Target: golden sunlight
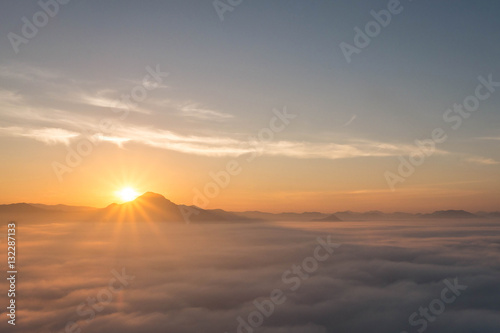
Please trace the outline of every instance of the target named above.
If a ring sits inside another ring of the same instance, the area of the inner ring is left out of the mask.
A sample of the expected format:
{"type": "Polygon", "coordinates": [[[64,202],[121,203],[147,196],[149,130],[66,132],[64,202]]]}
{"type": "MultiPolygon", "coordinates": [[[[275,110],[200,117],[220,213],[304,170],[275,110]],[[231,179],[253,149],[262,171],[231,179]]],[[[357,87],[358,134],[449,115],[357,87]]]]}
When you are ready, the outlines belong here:
{"type": "Polygon", "coordinates": [[[134,200],[139,194],[138,192],[133,189],[129,187],[126,187],[117,192],[117,194],[121,199],[121,200],[125,202],[134,200]]]}

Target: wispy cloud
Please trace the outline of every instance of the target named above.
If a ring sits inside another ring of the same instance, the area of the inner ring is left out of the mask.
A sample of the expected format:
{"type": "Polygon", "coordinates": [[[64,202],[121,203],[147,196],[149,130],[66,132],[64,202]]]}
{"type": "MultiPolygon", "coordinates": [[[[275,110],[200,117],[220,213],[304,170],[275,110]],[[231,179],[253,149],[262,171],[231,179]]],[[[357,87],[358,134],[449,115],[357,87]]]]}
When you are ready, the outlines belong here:
{"type": "MultiPolygon", "coordinates": [[[[385,157],[402,155],[407,156],[418,149],[412,144],[383,142],[372,140],[356,140],[326,139],[305,141],[283,140],[264,142],[257,142],[248,135],[241,134],[187,134],[159,128],[155,126],[146,126],[120,122],[111,133],[103,133],[99,126],[100,120],[106,117],[100,117],[95,113],[72,112],[44,107],[34,108],[24,107],[22,97],[13,92],[0,93],[0,106],[10,102],[10,106],[1,108],[3,126],[0,131],[1,135],[30,138],[48,144],[69,144],[84,133],[97,141],[112,143],[120,147],[133,142],[157,148],[197,155],[218,157],[227,156],[233,157],[257,152],[263,155],[307,159],[340,159],[364,157],[385,157]]],[[[203,108],[193,103],[180,105],[168,100],[171,106],[178,107],[187,115],[200,119],[231,119],[231,115],[203,108]]],[[[112,100],[105,91],[96,96],[87,98],[87,103],[102,107],[112,106],[112,100]]],[[[487,165],[496,164],[494,160],[482,157],[470,156],[466,160],[471,163],[487,165]]],[[[452,154],[443,150],[437,150],[434,154],[441,155],[452,154]]],[[[113,118],[114,112],[105,116],[113,118]]]]}
{"type": "Polygon", "coordinates": [[[232,114],[211,109],[205,106],[200,103],[192,101],[180,100],[170,98],[166,98],[156,99],[152,98],[152,100],[148,101],[153,106],[163,109],[167,108],[174,112],[174,114],[184,118],[190,118],[194,120],[207,121],[226,121],[235,117],[232,114]]]}
{"type": "Polygon", "coordinates": [[[500,136],[496,137],[481,137],[475,138],[479,140],[494,141],[500,141],[500,136]]]}
{"type": "Polygon", "coordinates": [[[46,128],[30,129],[19,127],[12,126],[14,127],[0,127],[0,134],[11,136],[20,137],[24,137],[32,139],[43,142],[47,144],[56,144],[61,143],[67,145],[69,144],[71,140],[81,135],[76,132],[74,132],[59,128],[46,128]]]}
{"type": "MultiPolygon", "coordinates": [[[[40,108],[40,99],[50,99],[50,105],[55,108],[70,107],[73,113],[93,111],[100,112],[106,109],[113,111],[123,111],[149,115],[157,113],[167,113],[172,116],[176,116],[183,120],[188,119],[203,121],[226,121],[235,117],[231,114],[212,109],[196,101],[169,97],[149,95],[145,101],[135,102],[130,97],[132,88],[142,85],[149,89],[166,88],[165,84],[159,84],[146,80],[140,81],[128,79],[122,80],[117,85],[121,87],[104,87],[96,82],[84,82],[74,79],[70,79],[58,72],[47,69],[14,63],[8,66],[0,66],[0,78],[10,82],[17,82],[18,87],[30,87],[30,93],[26,89],[8,90],[0,91],[0,107],[8,106],[12,109],[40,108]]],[[[4,113],[6,108],[2,108],[0,112],[4,113]]]]}
{"type": "MultiPolygon", "coordinates": [[[[377,157],[405,155],[415,151],[416,147],[412,145],[396,144],[363,140],[350,141],[340,143],[291,141],[287,140],[264,142],[257,142],[242,135],[237,135],[236,137],[203,135],[185,135],[168,130],[130,125],[120,125],[115,128],[112,133],[102,133],[98,127],[98,120],[94,123],[81,117],[72,117],[71,113],[61,117],[51,117],[40,115],[36,112],[24,113],[26,118],[42,120],[46,123],[50,123],[52,127],[28,128],[20,126],[14,126],[3,128],[1,134],[29,138],[50,144],[57,143],[68,144],[72,139],[76,139],[79,135],[77,131],[81,130],[91,134],[95,140],[114,143],[120,146],[128,142],[133,142],[163,149],[204,156],[237,156],[257,152],[262,155],[275,156],[284,156],[294,158],[314,158],[337,159],[364,157],[377,157]]],[[[437,153],[446,154],[443,150],[437,153]]]]}
{"type": "MultiPolygon", "coordinates": [[[[39,105],[35,99],[16,90],[0,92],[1,135],[30,138],[48,144],[69,144],[84,133],[98,141],[113,143],[121,147],[132,142],[163,149],[204,156],[237,156],[257,152],[263,155],[307,159],[339,159],[367,157],[407,156],[418,149],[412,144],[350,139],[321,139],[315,136],[308,141],[278,140],[267,142],[258,142],[243,133],[235,134],[188,134],[181,130],[177,132],[161,128],[155,121],[156,111],[163,109],[179,117],[202,121],[229,121],[235,117],[231,114],[212,109],[194,101],[178,100],[171,98],[160,98],[153,96],[138,108],[133,109],[137,114],[148,114],[148,119],[141,119],[140,123],[127,119],[128,123],[120,122],[111,133],[103,133],[99,126],[100,120],[107,117],[113,118],[116,114],[112,112],[103,115],[102,108],[106,108],[123,110],[129,107],[116,98],[120,94],[116,89],[85,85],[85,90],[80,84],[77,89],[71,84],[67,84],[70,80],[53,71],[26,66],[0,66],[0,78],[49,83],[41,95],[50,96],[51,104],[39,105]],[[60,86],[65,89],[63,94],[54,94],[60,86]],[[155,123],[147,127],[146,123],[155,123]]],[[[462,154],[467,162],[485,165],[499,164],[493,159],[462,154]]],[[[437,150],[435,154],[440,155],[453,154],[443,150],[437,150]]],[[[499,140],[498,136],[480,139],[489,140],[499,140]]],[[[345,126],[357,119],[355,114],[345,126]]],[[[175,128],[175,124],[170,124],[169,128],[175,128]]]]}
{"type": "Polygon", "coordinates": [[[346,127],[352,123],[357,117],[357,115],[353,115],[350,119],[350,120],[341,126],[346,127]]]}
{"type": "Polygon", "coordinates": [[[474,156],[473,157],[469,157],[465,159],[468,162],[476,164],[485,165],[493,165],[500,164],[500,162],[497,161],[493,159],[489,158],[474,156]]]}
{"type": "Polygon", "coordinates": [[[204,108],[198,104],[194,103],[188,103],[190,104],[178,106],[182,113],[183,116],[192,117],[205,120],[226,120],[234,117],[233,115],[204,108]]]}
{"type": "Polygon", "coordinates": [[[120,147],[122,147],[124,143],[131,141],[129,140],[131,139],[118,137],[113,136],[109,136],[100,134],[96,134],[91,137],[95,140],[99,140],[100,141],[113,143],[120,147]]]}
{"type": "Polygon", "coordinates": [[[81,103],[102,108],[108,108],[114,111],[119,110],[130,112],[136,112],[144,114],[151,114],[151,111],[145,109],[137,106],[138,105],[134,103],[126,104],[123,101],[116,97],[112,97],[111,95],[119,96],[119,93],[107,90],[105,91],[98,91],[95,95],[85,94],[81,94],[78,99],[81,103]]]}
{"type": "Polygon", "coordinates": [[[0,77],[25,81],[30,81],[51,80],[61,78],[61,74],[56,71],[43,68],[36,67],[25,64],[18,63],[14,63],[7,66],[0,66],[0,77]]]}

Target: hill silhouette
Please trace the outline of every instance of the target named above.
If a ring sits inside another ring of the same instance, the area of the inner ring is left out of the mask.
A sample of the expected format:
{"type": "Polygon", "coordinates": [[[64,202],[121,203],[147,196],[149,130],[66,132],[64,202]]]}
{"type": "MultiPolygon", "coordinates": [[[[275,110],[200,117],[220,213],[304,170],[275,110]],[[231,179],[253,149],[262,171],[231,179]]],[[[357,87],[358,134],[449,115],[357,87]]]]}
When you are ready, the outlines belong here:
{"type": "Polygon", "coordinates": [[[207,210],[194,206],[178,205],[167,199],[163,195],[151,192],[147,192],[132,201],[121,204],[114,203],[99,211],[89,219],[104,221],[142,221],[165,222],[210,222],[233,221],[252,221],[253,219],[241,216],[221,210],[207,210]]]}
{"type": "Polygon", "coordinates": [[[131,201],[120,204],[114,203],[96,212],[90,219],[93,219],[101,221],[137,221],[141,220],[154,221],[182,221],[182,216],[177,205],[172,202],[161,195],[151,192],[147,192],[131,201]]]}
{"type": "Polygon", "coordinates": [[[327,216],[323,218],[318,219],[314,219],[311,221],[322,222],[336,222],[343,221],[334,214],[327,216]]]}
{"type": "Polygon", "coordinates": [[[478,218],[479,216],[463,210],[440,210],[442,211],[437,211],[431,214],[426,214],[422,215],[422,217],[427,218],[478,218]]]}
{"type": "Polygon", "coordinates": [[[390,213],[385,213],[378,211],[372,211],[361,213],[349,211],[338,212],[333,214],[327,214],[319,212],[312,212],[296,213],[292,212],[278,213],[269,213],[257,211],[231,212],[220,209],[203,209],[195,206],[179,205],[167,199],[163,195],[151,192],[147,192],[131,201],[120,204],[114,203],[104,208],[98,208],[82,206],[54,205],[19,203],[0,205],[0,220],[20,220],[32,223],[43,221],[100,221],[117,222],[121,221],[138,222],[143,221],[166,222],[176,222],[183,223],[188,221],[193,223],[208,222],[244,222],[257,221],[318,222],[359,221],[401,220],[418,219],[461,219],[484,218],[499,219],[500,212],[479,212],[475,214],[462,210],[442,210],[427,214],[418,213],[416,214],[400,212],[390,213]]]}

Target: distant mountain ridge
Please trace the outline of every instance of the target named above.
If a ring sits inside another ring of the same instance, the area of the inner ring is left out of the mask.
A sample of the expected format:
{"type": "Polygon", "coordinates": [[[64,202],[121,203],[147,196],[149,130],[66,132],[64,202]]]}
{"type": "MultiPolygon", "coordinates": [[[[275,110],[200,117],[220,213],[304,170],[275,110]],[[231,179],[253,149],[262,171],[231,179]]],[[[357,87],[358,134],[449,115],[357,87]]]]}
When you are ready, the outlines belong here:
{"type": "Polygon", "coordinates": [[[73,212],[78,211],[95,210],[99,208],[97,208],[86,206],[73,206],[61,204],[54,205],[38,204],[30,203],[29,205],[46,210],[58,211],[73,212]]]}
{"type": "Polygon", "coordinates": [[[318,212],[313,212],[295,213],[291,212],[277,213],[272,213],[256,211],[246,211],[244,212],[232,212],[235,214],[242,216],[264,220],[271,221],[310,221],[327,217],[330,214],[326,214],[318,212]]]}
{"type": "Polygon", "coordinates": [[[463,210],[449,210],[443,211],[437,211],[430,214],[425,214],[421,215],[421,217],[426,218],[478,218],[479,216],[463,210]]]}
{"type": "Polygon", "coordinates": [[[11,213],[19,212],[20,213],[43,213],[45,210],[41,208],[36,207],[33,205],[26,203],[13,203],[15,204],[1,205],[0,206],[0,212],[11,213]]]}
{"type": "Polygon", "coordinates": [[[317,219],[312,220],[312,221],[317,222],[338,222],[343,221],[334,214],[331,215],[327,216],[323,218],[317,219]]]}
{"type": "Polygon", "coordinates": [[[26,203],[20,203],[0,205],[0,217],[4,219],[14,219],[21,218],[41,220],[49,219],[93,221],[143,221],[141,220],[160,222],[221,222],[282,221],[323,222],[396,220],[415,219],[449,219],[500,218],[500,212],[479,212],[475,214],[462,210],[442,210],[427,214],[418,213],[416,214],[400,212],[390,213],[384,213],[380,211],[370,211],[362,213],[349,211],[344,211],[331,214],[316,212],[292,213],[294,212],[270,213],[257,211],[231,212],[220,209],[203,209],[195,206],[177,205],[160,194],[150,192],[146,192],[134,200],[120,204],[114,203],[104,208],[97,208],[81,206],[32,204],[26,203]]]}

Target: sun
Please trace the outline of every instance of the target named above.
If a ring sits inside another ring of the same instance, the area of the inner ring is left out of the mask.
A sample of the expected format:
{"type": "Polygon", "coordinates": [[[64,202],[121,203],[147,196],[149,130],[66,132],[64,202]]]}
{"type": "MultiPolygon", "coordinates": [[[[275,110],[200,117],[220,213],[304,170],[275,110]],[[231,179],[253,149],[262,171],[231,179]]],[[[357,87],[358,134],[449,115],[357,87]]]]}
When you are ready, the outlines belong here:
{"type": "Polygon", "coordinates": [[[138,192],[133,189],[129,187],[126,187],[117,192],[117,194],[122,200],[122,201],[126,202],[134,200],[139,194],[138,192]]]}

